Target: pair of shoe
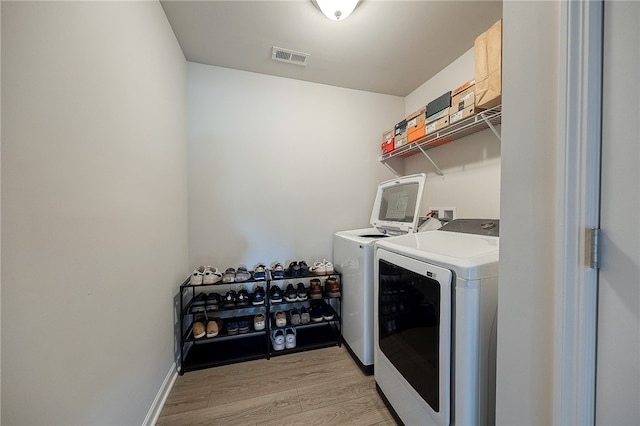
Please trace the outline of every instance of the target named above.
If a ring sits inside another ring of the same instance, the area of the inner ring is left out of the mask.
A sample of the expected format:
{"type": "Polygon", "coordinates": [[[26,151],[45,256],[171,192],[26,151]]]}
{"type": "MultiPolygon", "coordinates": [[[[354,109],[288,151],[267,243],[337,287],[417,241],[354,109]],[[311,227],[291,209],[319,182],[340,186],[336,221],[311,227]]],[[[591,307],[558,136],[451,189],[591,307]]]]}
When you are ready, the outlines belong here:
{"type": "Polygon", "coordinates": [[[205,317],[198,317],[194,322],[192,326],[193,335],[195,339],[199,339],[205,337],[209,338],[216,337],[222,327],[222,320],[219,318],[208,319],[205,317]]]}
{"type": "Polygon", "coordinates": [[[244,265],[240,265],[237,269],[231,268],[227,268],[222,278],[222,283],[244,282],[250,280],[252,275],[251,274],[244,265]]]}
{"type": "Polygon", "coordinates": [[[271,333],[271,338],[272,346],[275,351],[278,351],[286,349],[292,349],[296,347],[296,340],[297,332],[295,328],[289,327],[290,328],[274,330],[271,333]]]}
{"type": "Polygon", "coordinates": [[[295,261],[291,262],[285,272],[285,275],[289,277],[299,277],[307,275],[309,271],[309,268],[306,262],[304,261],[295,261]]]}
{"type": "Polygon", "coordinates": [[[200,293],[195,296],[191,304],[189,311],[193,313],[218,310],[220,306],[220,298],[218,293],[200,293]]]}
{"type": "Polygon", "coordinates": [[[333,264],[329,261],[325,259],[321,261],[316,261],[313,266],[308,269],[312,274],[319,275],[331,274],[334,273],[334,269],[333,264]]]}
{"type": "Polygon", "coordinates": [[[214,284],[222,280],[223,274],[216,268],[212,266],[200,266],[192,272],[189,281],[190,285],[200,285],[204,284],[207,285],[214,284]]]}
{"type": "Polygon", "coordinates": [[[228,322],[226,326],[227,332],[229,336],[246,333],[250,331],[250,321],[245,319],[241,319],[243,320],[228,322]]]}
{"type": "Polygon", "coordinates": [[[302,282],[297,284],[297,287],[294,287],[292,283],[288,284],[285,291],[285,300],[288,302],[303,301],[307,300],[308,296],[308,291],[302,282]]]}
{"type": "Polygon", "coordinates": [[[335,315],[332,307],[325,302],[321,301],[317,302],[311,304],[310,311],[310,317],[313,322],[329,321],[334,319],[335,315]]]}
{"type": "Polygon", "coordinates": [[[222,303],[223,304],[223,308],[228,309],[239,307],[244,307],[249,305],[250,301],[250,297],[248,292],[244,287],[237,292],[235,290],[231,290],[226,293],[222,303]]]}

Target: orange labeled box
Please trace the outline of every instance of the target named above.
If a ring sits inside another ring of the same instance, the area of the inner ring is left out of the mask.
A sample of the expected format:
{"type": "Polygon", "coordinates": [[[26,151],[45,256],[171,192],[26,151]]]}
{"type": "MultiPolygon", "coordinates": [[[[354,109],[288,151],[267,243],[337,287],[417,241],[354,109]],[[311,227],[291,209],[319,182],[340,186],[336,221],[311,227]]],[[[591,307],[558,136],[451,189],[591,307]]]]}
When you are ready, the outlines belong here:
{"type": "Polygon", "coordinates": [[[407,143],[410,143],[416,140],[425,135],[426,106],[421,108],[407,117],[407,143]]]}

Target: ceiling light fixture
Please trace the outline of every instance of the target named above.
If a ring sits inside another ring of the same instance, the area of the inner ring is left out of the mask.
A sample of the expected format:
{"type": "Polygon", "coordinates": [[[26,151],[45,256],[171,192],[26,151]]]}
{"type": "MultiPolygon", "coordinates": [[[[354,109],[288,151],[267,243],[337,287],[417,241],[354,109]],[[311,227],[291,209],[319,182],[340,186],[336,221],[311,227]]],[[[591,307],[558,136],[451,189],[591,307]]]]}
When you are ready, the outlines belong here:
{"type": "Polygon", "coordinates": [[[361,0],[312,0],[327,18],[336,21],[341,21],[347,18],[355,9],[361,0]]]}

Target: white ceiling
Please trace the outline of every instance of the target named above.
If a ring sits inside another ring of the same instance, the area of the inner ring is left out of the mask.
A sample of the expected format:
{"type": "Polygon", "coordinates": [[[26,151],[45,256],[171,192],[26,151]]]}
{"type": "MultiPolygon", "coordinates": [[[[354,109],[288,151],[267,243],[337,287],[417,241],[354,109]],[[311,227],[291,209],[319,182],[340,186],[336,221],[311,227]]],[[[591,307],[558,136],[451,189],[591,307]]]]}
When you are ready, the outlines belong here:
{"type": "Polygon", "coordinates": [[[350,17],[344,21],[336,22],[325,18],[310,0],[202,1],[165,0],[161,3],[187,60],[193,62],[379,93],[401,96],[407,95],[472,47],[476,37],[502,16],[502,1],[465,1],[455,0],[439,1],[363,0],[350,17]],[[310,57],[306,67],[271,60],[272,46],[308,53],[310,57]]]}

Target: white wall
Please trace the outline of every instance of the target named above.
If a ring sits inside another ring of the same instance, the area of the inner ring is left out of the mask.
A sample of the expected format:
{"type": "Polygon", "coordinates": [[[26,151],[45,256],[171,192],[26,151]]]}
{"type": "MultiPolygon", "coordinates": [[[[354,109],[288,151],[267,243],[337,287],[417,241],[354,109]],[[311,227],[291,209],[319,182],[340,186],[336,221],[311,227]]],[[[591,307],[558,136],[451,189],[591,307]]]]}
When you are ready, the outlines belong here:
{"type": "Polygon", "coordinates": [[[186,72],[184,59],[161,7],[158,2],[2,2],[2,424],[141,424],[174,361],[174,300],[179,281],[187,272],[186,72]]]}
{"type": "MultiPolygon", "coordinates": [[[[501,144],[490,128],[444,145],[429,150],[428,154],[442,171],[445,176],[439,176],[431,163],[420,153],[407,158],[404,165],[404,174],[418,173],[423,172],[428,174],[422,205],[425,212],[432,207],[456,207],[459,218],[500,218],[500,166],[501,144]]],[[[443,70],[407,96],[405,112],[407,115],[447,92],[474,78],[474,49],[473,47],[443,70]]],[[[500,126],[495,127],[500,131],[500,126]]]]}
{"type": "Polygon", "coordinates": [[[556,162],[558,139],[559,26],[560,2],[505,2],[503,6],[503,102],[501,200],[501,220],[498,323],[496,423],[502,425],[552,425],[554,293],[555,237],[556,231],[553,214],[556,210],[556,162]]]}
{"type": "Polygon", "coordinates": [[[192,63],[188,63],[189,199],[189,258],[192,266],[211,264],[221,269],[243,263],[252,268],[257,261],[269,264],[275,261],[304,260],[309,261],[332,257],[332,235],[335,231],[367,227],[378,183],[394,176],[378,161],[382,132],[404,115],[404,98],[358,91],[192,63]]]}

